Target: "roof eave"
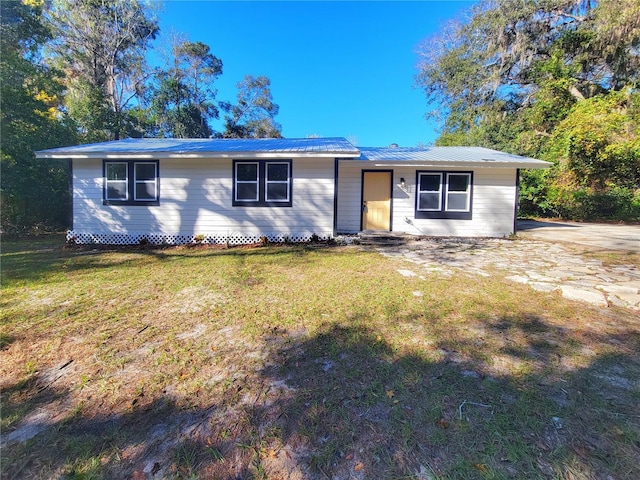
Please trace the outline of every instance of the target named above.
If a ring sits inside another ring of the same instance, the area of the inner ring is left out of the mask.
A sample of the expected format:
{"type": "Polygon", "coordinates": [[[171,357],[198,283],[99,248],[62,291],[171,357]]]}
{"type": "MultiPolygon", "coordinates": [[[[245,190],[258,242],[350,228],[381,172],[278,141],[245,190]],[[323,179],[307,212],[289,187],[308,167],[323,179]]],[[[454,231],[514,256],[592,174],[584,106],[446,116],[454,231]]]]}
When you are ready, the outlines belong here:
{"type": "Polygon", "coordinates": [[[542,169],[550,167],[552,163],[544,161],[524,161],[516,162],[494,161],[479,161],[475,162],[463,161],[399,161],[368,160],[377,167],[415,167],[440,168],[444,166],[448,167],[467,168],[471,168],[475,169],[482,168],[508,168],[531,169],[542,169]]]}

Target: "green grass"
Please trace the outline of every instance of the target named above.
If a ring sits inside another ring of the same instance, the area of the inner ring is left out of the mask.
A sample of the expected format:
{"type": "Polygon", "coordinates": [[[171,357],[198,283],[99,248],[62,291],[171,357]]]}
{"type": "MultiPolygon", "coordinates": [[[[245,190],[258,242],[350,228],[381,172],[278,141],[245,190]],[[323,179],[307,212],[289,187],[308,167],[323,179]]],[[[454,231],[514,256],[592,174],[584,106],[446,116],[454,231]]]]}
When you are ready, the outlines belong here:
{"type": "Polygon", "coordinates": [[[400,268],[418,271],[419,267],[358,249],[293,246],[224,249],[190,248],[97,250],[63,247],[56,236],[2,242],[1,348],[2,436],[23,432],[29,419],[43,427],[35,437],[2,445],[2,478],[202,478],[343,478],[436,479],[535,478],[584,479],[640,477],[640,317],[622,309],[599,310],[505,281],[499,270],[489,278],[462,275],[403,277],[395,271],[400,268]]]}

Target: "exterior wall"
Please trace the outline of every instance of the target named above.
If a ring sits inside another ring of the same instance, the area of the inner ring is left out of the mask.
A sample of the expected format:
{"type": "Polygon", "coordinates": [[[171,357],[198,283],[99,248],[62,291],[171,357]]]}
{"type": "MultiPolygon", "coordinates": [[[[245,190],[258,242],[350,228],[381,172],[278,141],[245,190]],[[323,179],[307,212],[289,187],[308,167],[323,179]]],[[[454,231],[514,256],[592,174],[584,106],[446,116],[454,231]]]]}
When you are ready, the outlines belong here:
{"type": "Polygon", "coordinates": [[[362,170],[393,170],[392,213],[392,231],[419,235],[472,237],[476,236],[497,237],[507,236],[513,233],[516,186],[516,168],[445,168],[412,166],[384,167],[374,167],[373,162],[342,160],[339,165],[337,232],[342,233],[354,233],[360,231],[361,211],[362,170]],[[451,219],[415,219],[416,170],[451,171],[473,171],[472,220],[451,219]],[[405,178],[406,186],[403,190],[400,186],[400,178],[405,178]]]}
{"type": "Polygon", "coordinates": [[[159,206],[104,206],[103,199],[102,159],[73,159],[73,229],[68,236],[79,243],[101,243],[118,244],[137,243],[143,238],[152,243],[178,244],[192,242],[196,236],[204,236],[205,243],[252,243],[265,236],[272,241],[301,241],[308,240],[314,233],[321,238],[329,238],[333,233],[334,195],[334,158],[294,158],[292,164],[292,207],[254,207],[232,206],[232,159],[161,159],[159,163],[160,201],[159,206]]]}

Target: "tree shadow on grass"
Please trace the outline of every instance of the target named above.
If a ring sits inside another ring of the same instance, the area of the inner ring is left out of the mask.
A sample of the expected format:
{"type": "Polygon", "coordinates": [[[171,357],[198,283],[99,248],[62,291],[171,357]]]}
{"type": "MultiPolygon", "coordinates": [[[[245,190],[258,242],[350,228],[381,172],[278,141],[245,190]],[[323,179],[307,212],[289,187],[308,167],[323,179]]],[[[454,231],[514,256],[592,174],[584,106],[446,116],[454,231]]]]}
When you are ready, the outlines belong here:
{"type": "MultiPolygon", "coordinates": [[[[242,430],[216,430],[215,420],[226,407],[216,402],[208,408],[189,408],[181,401],[160,396],[148,402],[136,398],[123,414],[86,415],[80,410],[64,410],[60,401],[69,396],[71,392],[54,388],[46,394],[29,399],[29,407],[32,412],[42,412],[37,418],[38,423],[22,424],[5,437],[2,450],[3,478],[11,479],[30,478],[111,478],[115,479],[136,478],[198,478],[206,472],[206,478],[242,478],[252,459],[251,455],[238,453],[237,442],[242,430]],[[26,438],[16,441],[11,433],[22,431],[27,433],[26,438]],[[57,400],[56,411],[44,406],[57,400]],[[233,458],[233,462],[226,462],[225,457],[233,458]]],[[[236,415],[230,412],[226,418],[230,425],[236,415]]],[[[10,409],[17,407],[5,401],[5,406],[10,409]]],[[[35,420],[34,415],[27,416],[35,420]]]]}
{"type": "MultiPolygon", "coordinates": [[[[640,422],[633,405],[640,387],[637,382],[638,362],[626,355],[609,355],[584,368],[564,373],[560,378],[548,372],[559,352],[565,352],[562,346],[536,346],[512,353],[505,347],[501,354],[532,359],[541,369],[514,375],[489,374],[485,365],[475,359],[473,349],[461,344],[457,356],[447,356],[436,362],[421,354],[400,355],[376,333],[362,328],[332,325],[309,340],[281,351],[283,362],[264,372],[267,377],[281,378],[291,391],[280,401],[269,405],[264,416],[279,419],[276,424],[282,431],[282,443],[298,446],[299,463],[322,478],[429,478],[434,475],[439,478],[531,478],[570,477],[572,473],[585,478],[606,478],[608,474],[626,476],[640,471],[634,460],[640,452],[640,422]],[[627,365],[616,392],[610,393],[608,409],[602,403],[602,392],[616,387],[600,373],[607,364],[627,365]],[[627,435],[632,442],[619,442],[614,435],[627,435]],[[588,381],[594,376],[601,380],[591,385],[588,381]]],[[[512,328],[545,332],[554,329],[530,314],[526,320],[512,328]]],[[[496,323],[504,325],[510,319],[501,319],[496,323]]]]}
{"type": "Polygon", "coordinates": [[[255,245],[226,247],[222,245],[193,245],[171,246],[147,245],[62,245],[58,239],[43,241],[34,237],[33,241],[26,239],[4,242],[2,256],[2,282],[6,285],[13,281],[41,281],[60,272],[70,272],[87,270],[91,271],[108,269],[130,264],[133,260],[139,262],[141,266],[147,263],[181,258],[234,257],[240,259],[251,257],[260,257],[277,259],[284,256],[294,255],[298,260],[302,257],[309,258],[312,253],[336,252],[336,247],[324,244],[275,245],[263,246],[255,245]]]}
{"type": "MultiPolygon", "coordinates": [[[[514,337],[525,333],[531,345],[516,349],[507,342],[496,351],[517,361],[530,360],[541,368],[501,375],[491,371],[489,361],[472,341],[461,339],[455,346],[439,344],[427,349],[406,350],[387,342],[383,334],[366,327],[368,318],[353,318],[350,323],[328,323],[313,334],[295,334],[279,328],[264,328],[265,367],[259,371],[248,371],[225,386],[224,394],[189,404],[189,399],[166,395],[133,398],[124,413],[86,415],[80,410],[50,424],[46,430],[24,443],[14,443],[3,448],[3,478],[65,476],[69,478],[212,478],[227,479],[272,478],[310,479],[391,478],[639,478],[640,422],[637,406],[640,390],[640,362],[631,349],[637,342],[637,335],[591,338],[592,342],[616,345],[620,349],[577,368],[566,368],[554,360],[582,347],[558,344],[540,348],[536,334],[563,336],[570,342],[572,336],[536,316],[524,314],[487,321],[487,328],[514,337]]],[[[56,399],[70,395],[69,391],[55,390],[56,399]]]]}

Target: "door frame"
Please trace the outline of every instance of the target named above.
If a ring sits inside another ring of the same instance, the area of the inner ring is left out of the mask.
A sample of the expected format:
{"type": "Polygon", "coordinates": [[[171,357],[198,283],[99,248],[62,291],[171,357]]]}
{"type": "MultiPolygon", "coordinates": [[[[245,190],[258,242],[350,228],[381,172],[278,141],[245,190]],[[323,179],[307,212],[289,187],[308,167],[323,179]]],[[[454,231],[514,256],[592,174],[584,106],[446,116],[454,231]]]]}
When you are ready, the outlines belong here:
{"type": "Polygon", "coordinates": [[[360,231],[363,231],[363,221],[364,213],[362,210],[364,199],[364,185],[365,173],[389,173],[389,232],[393,231],[393,185],[394,171],[391,169],[363,169],[361,172],[361,190],[359,210],[360,212],[360,231]]]}

